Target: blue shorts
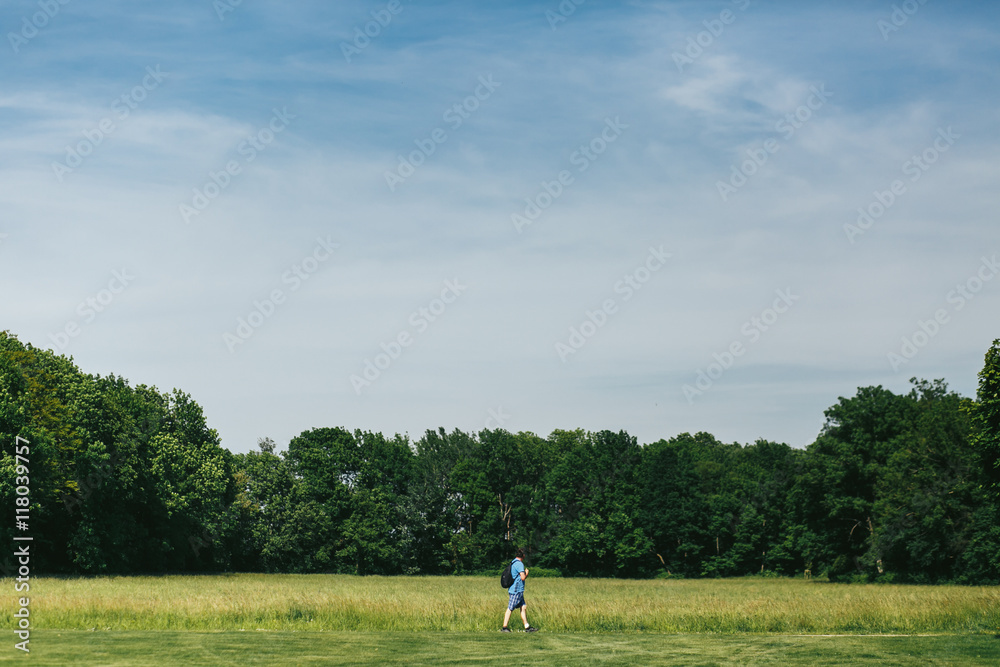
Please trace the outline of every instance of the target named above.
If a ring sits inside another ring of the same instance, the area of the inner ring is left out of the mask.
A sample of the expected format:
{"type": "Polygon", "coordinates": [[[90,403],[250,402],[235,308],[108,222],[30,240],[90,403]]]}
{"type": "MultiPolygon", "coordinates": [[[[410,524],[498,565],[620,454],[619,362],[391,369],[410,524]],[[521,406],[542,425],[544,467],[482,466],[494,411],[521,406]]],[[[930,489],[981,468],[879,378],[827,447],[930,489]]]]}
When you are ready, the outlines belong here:
{"type": "Polygon", "coordinates": [[[518,609],[526,605],[526,603],[523,596],[523,592],[509,594],[509,601],[508,610],[513,610],[518,609]]]}

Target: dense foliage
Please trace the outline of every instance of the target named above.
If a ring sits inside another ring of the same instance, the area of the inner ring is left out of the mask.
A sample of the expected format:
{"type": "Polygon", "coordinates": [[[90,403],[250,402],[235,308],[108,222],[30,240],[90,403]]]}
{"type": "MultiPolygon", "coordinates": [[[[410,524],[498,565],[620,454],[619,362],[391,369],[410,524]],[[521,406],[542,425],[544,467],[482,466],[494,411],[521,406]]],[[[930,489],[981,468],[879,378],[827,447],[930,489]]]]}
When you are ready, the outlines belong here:
{"type": "MultiPolygon", "coordinates": [[[[828,409],[820,437],[804,451],[762,440],[748,446],[722,443],[708,433],[683,434],[643,446],[625,432],[555,431],[546,438],[496,429],[474,433],[430,431],[417,440],[338,428],[319,428],[300,433],[282,453],[268,438],[246,455],[227,451],[191,396],[81,372],[70,360],[0,333],[0,504],[14,509],[19,484],[14,437],[29,441],[30,525],[33,570],[41,572],[102,573],[237,571],[432,574],[495,572],[518,544],[526,547],[538,572],[607,577],[711,577],[756,574],[824,576],[843,581],[998,583],[1000,572],[1000,339],[987,352],[976,401],[958,396],[941,381],[912,381],[912,391],[902,396],[880,387],[866,387],[828,409]]],[[[0,533],[9,545],[17,529],[12,516],[0,533]]],[[[0,560],[4,577],[15,571],[10,557],[0,560]]]]}

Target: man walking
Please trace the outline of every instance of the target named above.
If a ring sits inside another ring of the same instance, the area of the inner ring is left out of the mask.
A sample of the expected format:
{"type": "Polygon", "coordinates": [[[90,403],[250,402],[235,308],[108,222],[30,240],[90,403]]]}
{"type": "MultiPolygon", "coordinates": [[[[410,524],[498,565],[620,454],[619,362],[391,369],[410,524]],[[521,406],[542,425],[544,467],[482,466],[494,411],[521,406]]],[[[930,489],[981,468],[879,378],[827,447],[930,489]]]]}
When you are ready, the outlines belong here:
{"type": "Polygon", "coordinates": [[[512,610],[520,609],[520,615],[524,625],[524,632],[536,632],[537,630],[528,623],[526,612],[526,604],[524,597],[525,580],[528,575],[528,570],[524,564],[525,553],[523,548],[519,548],[516,553],[516,558],[511,565],[511,572],[514,582],[508,589],[509,597],[509,604],[504,616],[503,626],[500,632],[511,632],[508,626],[512,610]]]}

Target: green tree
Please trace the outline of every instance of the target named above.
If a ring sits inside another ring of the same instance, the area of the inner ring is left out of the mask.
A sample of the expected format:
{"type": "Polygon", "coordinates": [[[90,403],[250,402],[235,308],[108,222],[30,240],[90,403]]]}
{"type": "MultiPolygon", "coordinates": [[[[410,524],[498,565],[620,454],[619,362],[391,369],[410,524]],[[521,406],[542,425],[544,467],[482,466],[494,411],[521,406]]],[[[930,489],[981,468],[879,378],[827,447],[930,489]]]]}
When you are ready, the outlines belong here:
{"type": "Polygon", "coordinates": [[[643,452],[641,473],[642,503],[641,520],[653,543],[653,552],[664,571],[689,577],[699,576],[702,570],[702,558],[708,547],[709,505],[702,488],[703,477],[699,472],[698,464],[704,457],[703,450],[722,445],[706,432],[692,435],[686,433],[667,440],[660,440],[647,446],[643,452]]]}
{"type": "MultiPolygon", "coordinates": [[[[16,489],[28,477],[30,492],[26,524],[35,541],[37,557],[32,561],[40,570],[65,571],[72,566],[67,552],[66,537],[73,523],[62,507],[62,496],[74,490],[75,452],[81,449],[89,436],[75,425],[74,397],[79,392],[75,386],[85,382],[78,371],[68,359],[23,344],[7,332],[0,332],[0,434],[2,453],[0,460],[0,500],[7,509],[15,506],[16,489]],[[17,436],[27,441],[27,466],[15,459],[15,446],[17,436]]],[[[0,528],[0,536],[9,544],[15,532],[13,517],[0,528]]],[[[0,558],[5,574],[9,571],[10,558],[0,558]]]]}
{"type": "Polygon", "coordinates": [[[353,434],[345,428],[319,428],[306,431],[291,440],[286,457],[296,481],[291,526],[300,527],[300,521],[321,515],[324,519],[306,532],[309,538],[295,549],[309,548],[308,560],[314,570],[334,569],[351,572],[350,566],[341,566],[336,557],[337,551],[343,548],[343,526],[352,514],[352,488],[356,485],[361,465],[360,447],[353,434]]]}
{"type": "Polygon", "coordinates": [[[914,388],[907,397],[916,408],[909,429],[893,441],[894,446],[875,484],[875,501],[872,509],[874,530],[866,562],[880,574],[898,580],[932,583],[952,580],[956,574],[955,566],[968,542],[971,516],[974,508],[978,473],[976,462],[969,444],[969,424],[961,405],[966,400],[948,389],[942,380],[931,382],[913,380],[914,388]]]}
{"type": "Polygon", "coordinates": [[[406,504],[413,463],[413,453],[406,438],[398,435],[388,440],[380,433],[355,431],[355,440],[359,445],[359,459],[358,474],[351,487],[351,511],[342,528],[343,538],[337,556],[349,571],[359,574],[385,574],[416,573],[417,569],[413,532],[406,526],[407,511],[406,504]]]}
{"type": "Polygon", "coordinates": [[[799,548],[806,566],[818,573],[825,573],[832,578],[860,575],[874,575],[882,557],[872,539],[877,528],[875,515],[876,483],[885,470],[890,456],[899,446],[899,438],[907,432],[915,419],[916,407],[912,398],[897,395],[879,386],[860,388],[854,398],[840,398],[837,404],[825,411],[826,423],[817,440],[808,447],[804,470],[792,495],[800,514],[797,520],[806,527],[798,530],[799,548]]]}
{"type": "Polygon", "coordinates": [[[186,393],[176,390],[169,397],[163,431],[152,439],[150,445],[150,469],[156,481],[156,495],[162,501],[169,526],[162,548],[168,559],[167,566],[171,569],[187,569],[196,570],[225,568],[228,564],[227,542],[234,537],[228,532],[232,525],[227,511],[235,496],[235,487],[232,471],[232,454],[221,447],[218,434],[207,426],[201,407],[186,393]]]}
{"type": "Polygon", "coordinates": [[[790,522],[787,500],[794,477],[798,454],[787,445],[759,440],[752,445],[742,448],[724,448],[729,459],[726,465],[727,475],[719,494],[726,498],[730,522],[728,531],[723,527],[726,548],[720,553],[709,558],[705,566],[706,573],[716,573],[724,576],[745,575],[769,571],[790,574],[801,566],[787,546],[787,533],[790,522]]]}
{"type": "Polygon", "coordinates": [[[985,356],[984,365],[979,374],[977,400],[966,405],[971,425],[971,442],[978,465],[980,483],[976,495],[978,499],[971,517],[969,539],[960,561],[960,573],[957,579],[963,583],[1000,583],[1000,339],[995,339],[985,356]]]}
{"type": "Polygon", "coordinates": [[[984,365],[979,374],[977,400],[968,407],[972,429],[972,444],[979,453],[985,473],[986,483],[993,487],[1000,499],[1000,339],[996,339],[985,355],[984,365]]]}
{"type": "Polygon", "coordinates": [[[570,448],[549,472],[547,483],[549,497],[554,511],[550,518],[556,527],[556,534],[546,554],[546,560],[566,574],[580,574],[588,576],[635,576],[647,569],[653,545],[640,524],[639,517],[640,496],[638,482],[641,450],[635,439],[624,432],[601,431],[584,435],[580,432],[558,432],[553,435],[558,440],[569,441],[570,448]]]}

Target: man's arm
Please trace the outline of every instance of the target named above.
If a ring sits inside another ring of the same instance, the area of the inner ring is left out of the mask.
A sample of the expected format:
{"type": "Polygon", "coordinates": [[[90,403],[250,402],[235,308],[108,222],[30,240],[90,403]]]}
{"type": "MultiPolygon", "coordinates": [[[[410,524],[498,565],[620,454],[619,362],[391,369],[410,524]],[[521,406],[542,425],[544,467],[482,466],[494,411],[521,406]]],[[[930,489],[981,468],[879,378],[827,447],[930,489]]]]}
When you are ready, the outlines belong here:
{"type": "Polygon", "coordinates": [[[519,573],[519,575],[522,581],[524,581],[528,575],[528,570],[526,567],[525,570],[519,573]]]}

